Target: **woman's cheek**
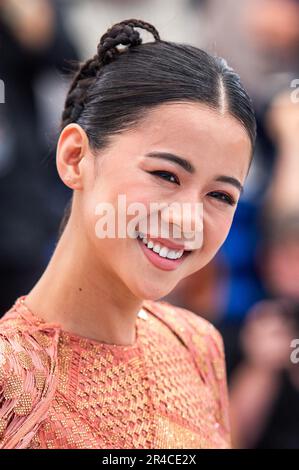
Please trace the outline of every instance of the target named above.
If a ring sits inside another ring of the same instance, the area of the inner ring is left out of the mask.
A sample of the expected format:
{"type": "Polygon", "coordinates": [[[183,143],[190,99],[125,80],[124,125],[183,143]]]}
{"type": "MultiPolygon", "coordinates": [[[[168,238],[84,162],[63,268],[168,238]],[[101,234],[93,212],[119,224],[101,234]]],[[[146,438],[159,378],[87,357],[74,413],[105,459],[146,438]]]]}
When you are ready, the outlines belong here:
{"type": "Polygon", "coordinates": [[[203,250],[209,258],[212,258],[218,251],[227,238],[232,222],[232,217],[226,218],[221,217],[215,222],[211,224],[206,224],[206,227],[204,227],[203,250]]]}

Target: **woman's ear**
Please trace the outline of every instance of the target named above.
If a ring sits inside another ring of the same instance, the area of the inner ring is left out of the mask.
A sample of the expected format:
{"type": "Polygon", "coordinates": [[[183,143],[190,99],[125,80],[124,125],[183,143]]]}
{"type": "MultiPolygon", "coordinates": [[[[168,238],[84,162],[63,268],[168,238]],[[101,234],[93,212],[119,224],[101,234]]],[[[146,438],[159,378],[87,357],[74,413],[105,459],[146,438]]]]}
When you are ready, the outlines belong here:
{"type": "Polygon", "coordinates": [[[87,135],[83,128],[79,125],[75,123],[70,123],[62,131],[58,140],[56,156],[56,163],[58,172],[61,179],[66,185],[72,189],[83,189],[83,166],[81,163],[89,148],[89,143],[87,135]]]}

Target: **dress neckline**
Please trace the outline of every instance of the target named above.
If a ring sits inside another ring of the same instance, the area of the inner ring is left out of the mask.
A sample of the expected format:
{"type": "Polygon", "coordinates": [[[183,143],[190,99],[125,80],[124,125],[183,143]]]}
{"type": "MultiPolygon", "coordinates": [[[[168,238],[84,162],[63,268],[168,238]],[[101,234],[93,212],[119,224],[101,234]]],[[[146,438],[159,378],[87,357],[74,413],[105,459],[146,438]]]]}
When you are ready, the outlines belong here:
{"type": "Polygon", "coordinates": [[[26,299],[27,295],[21,295],[15,300],[14,306],[18,312],[24,317],[40,327],[41,326],[45,328],[56,328],[60,330],[60,332],[64,339],[66,338],[76,344],[83,344],[106,349],[120,350],[123,351],[132,350],[139,347],[141,339],[141,323],[149,317],[145,307],[142,306],[137,315],[135,326],[135,340],[133,344],[125,345],[103,342],[105,341],[100,341],[75,333],[64,329],[60,323],[52,323],[48,322],[31,310],[26,304],[26,299]]]}

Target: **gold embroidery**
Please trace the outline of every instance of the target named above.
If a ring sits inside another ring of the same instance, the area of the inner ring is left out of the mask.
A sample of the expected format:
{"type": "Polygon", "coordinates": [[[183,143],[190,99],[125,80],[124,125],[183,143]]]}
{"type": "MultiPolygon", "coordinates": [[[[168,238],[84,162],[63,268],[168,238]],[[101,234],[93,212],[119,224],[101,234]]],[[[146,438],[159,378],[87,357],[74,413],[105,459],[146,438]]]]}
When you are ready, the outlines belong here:
{"type": "Polygon", "coordinates": [[[17,340],[21,346],[25,349],[30,351],[34,349],[34,347],[31,342],[24,337],[20,331],[20,335],[19,333],[17,340]]]}
{"type": "Polygon", "coordinates": [[[46,377],[44,372],[39,370],[36,370],[34,374],[35,382],[35,386],[36,386],[38,390],[43,390],[43,389],[45,385],[46,377]]]}
{"type": "Polygon", "coordinates": [[[16,414],[21,416],[26,415],[31,411],[33,402],[31,394],[28,392],[24,392],[21,396],[16,405],[14,406],[14,410],[16,414]]]}
{"type": "Polygon", "coordinates": [[[45,350],[37,350],[36,352],[40,359],[42,364],[45,368],[48,368],[50,365],[51,361],[49,356],[45,350]]]}
{"type": "Polygon", "coordinates": [[[23,391],[23,385],[22,380],[18,375],[14,374],[13,374],[8,377],[6,382],[5,383],[3,388],[3,392],[4,398],[9,399],[18,398],[21,394],[23,391]]]}
{"type": "Polygon", "coordinates": [[[16,353],[16,355],[20,363],[24,369],[28,370],[32,370],[33,368],[33,364],[32,359],[28,353],[24,351],[20,351],[16,353]]]}
{"type": "Polygon", "coordinates": [[[1,439],[7,426],[7,421],[2,418],[0,418],[0,439],[1,439]]]}
{"type": "MultiPolygon", "coordinates": [[[[214,359],[215,345],[209,346],[213,329],[208,323],[194,318],[189,322],[180,318],[180,310],[166,306],[160,308],[160,316],[164,318],[165,322],[149,311],[146,319],[138,315],[139,328],[138,343],[130,348],[100,343],[60,331],[57,357],[54,346],[48,355],[46,348],[52,344],[53,338],[40,331],[34,331],[31,318],[29,334],[16,345],[16,337],[9,343],[17,346],[13,355],[8,357],[9,369],[17,362],[16,373],[9,371],[1,389],[5,398],[15,398],[9,405],[17,416],[31,415],[45,395],[45,387],[49,385],[56,363],[58,374],[58,385],[39,426],[28,447],[33,448],[210,448],[229,446],[229,432],[225,437],[221,425],[224,415],[222,393],[212,371],[212,364],[217,378],[221,376],[222,360],[220,356],[214,359]],[[191,356],[187,341],[194,342],[200,368],[208,371],[204,383],[191,356]],[[25,347],[26,341],[32,341],[33,348],[25,347]],[[17,352],[21,345],[25,350],[17,352]]],[[[2,418],[0,430],[5,433],[6,423],[2,418]]],[[[151,307],[156,308],[153,301],[151,307]]]]}
{"type": "Polygon", "coordinates": [[[52,339],[46,335],[46,334],[39,331],[32,333],[32,335],[38,343],[41,346],[45,348],[49,347],[51,344],[52,343],[52,339]]]}

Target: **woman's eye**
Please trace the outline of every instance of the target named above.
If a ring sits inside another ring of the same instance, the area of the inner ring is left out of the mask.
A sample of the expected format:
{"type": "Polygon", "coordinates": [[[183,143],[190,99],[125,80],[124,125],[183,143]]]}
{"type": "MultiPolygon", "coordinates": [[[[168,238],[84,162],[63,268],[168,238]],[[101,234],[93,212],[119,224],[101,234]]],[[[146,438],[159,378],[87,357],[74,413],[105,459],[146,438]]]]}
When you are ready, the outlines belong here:
{"type": "Polygon", "coordinates": [[[159,177],[173,183],[180,185],[180,182],[176,175],[170,172],[166,171],[151,171],[153,172],[149,172],[149,173],[159,177]]]}
{"type": "Polygon", "coordinates": [[[215,192],[210,192],[209,195],[223,202],[232,206],[233,206],[237,203],[236,202],[233,197],[225,193],[221,192],[213,191],[215,192]]]}

